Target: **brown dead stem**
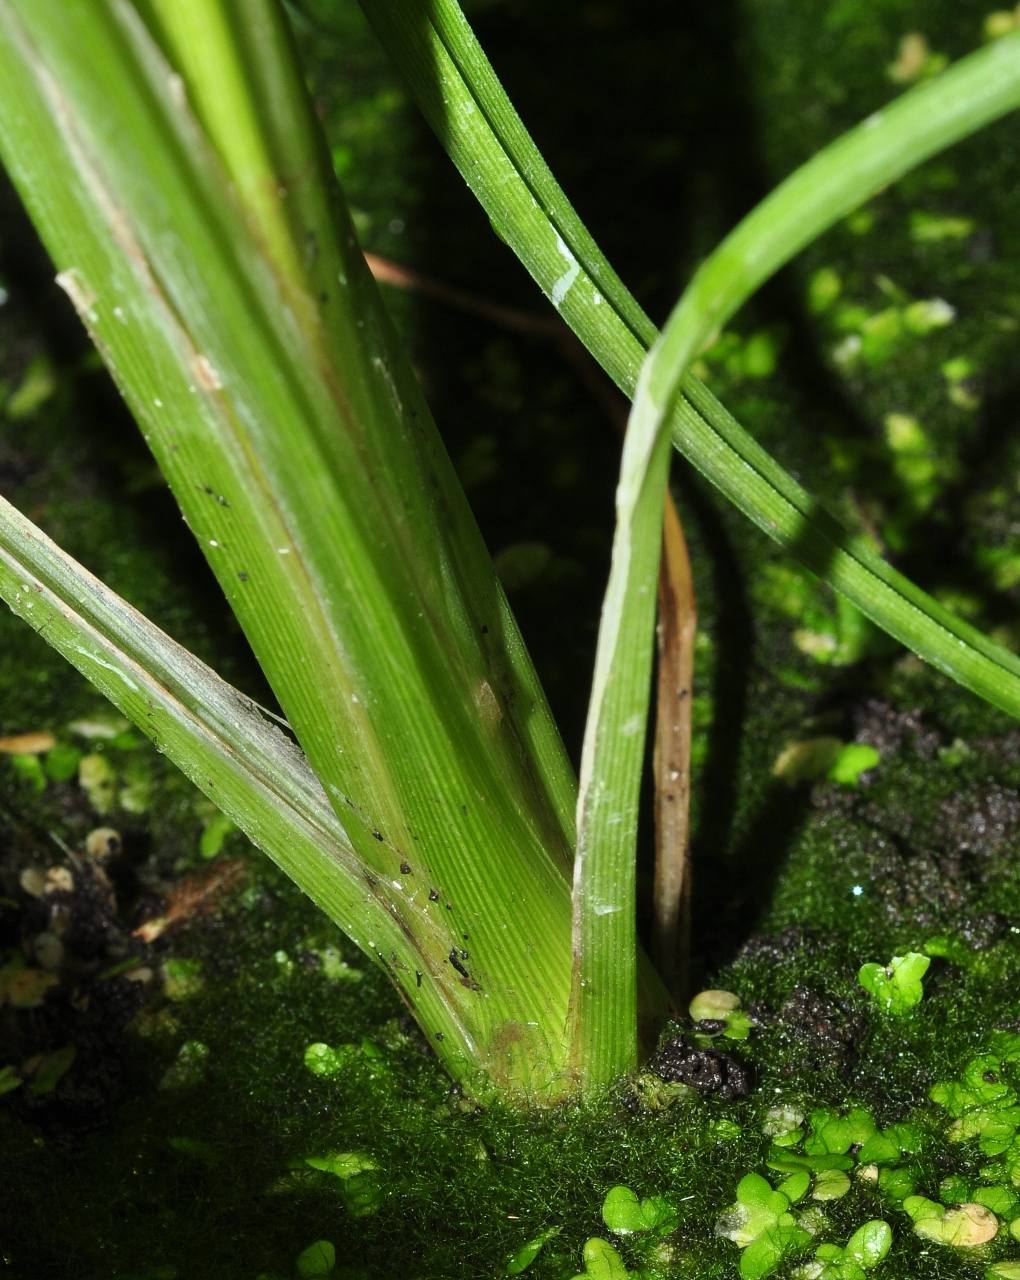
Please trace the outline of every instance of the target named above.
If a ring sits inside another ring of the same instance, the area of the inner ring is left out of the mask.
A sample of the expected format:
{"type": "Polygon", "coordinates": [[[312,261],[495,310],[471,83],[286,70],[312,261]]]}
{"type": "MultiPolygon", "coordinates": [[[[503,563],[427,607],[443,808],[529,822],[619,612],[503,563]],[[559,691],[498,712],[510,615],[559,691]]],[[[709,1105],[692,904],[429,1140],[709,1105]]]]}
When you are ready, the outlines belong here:
{"type": "Polygon", "coordinates": [[[693,668],[697,621],[696,606],[688,551],[679,516],[668,493],[664,512],[663,545],[658,584],[658,648],[657,715],[654,754],[656,847],[652,957],[678,1008],[688,999],[691,910],[691,880],[689,850],[689,819],[693,668]]]}
{"type": "MultiPolygon", "coordinates": [[[[693,665],[697,615],[687,544],[672,495],[666,491],[662,550],[658,591],[658,669],[654,763],[655,785],[655,866],[652,958],[673,1000],[679,1008],[688,995],[691,885],[689,850],[689,809],[693,665]]],[[[587,391],[604,411],[622,438],[627,426],[628,405],[569,328],[561,321],[492,302],[371,253],[364,254],[375,280],[403,290],[420,293],[513,332],[553,342],[587,391]]]]}

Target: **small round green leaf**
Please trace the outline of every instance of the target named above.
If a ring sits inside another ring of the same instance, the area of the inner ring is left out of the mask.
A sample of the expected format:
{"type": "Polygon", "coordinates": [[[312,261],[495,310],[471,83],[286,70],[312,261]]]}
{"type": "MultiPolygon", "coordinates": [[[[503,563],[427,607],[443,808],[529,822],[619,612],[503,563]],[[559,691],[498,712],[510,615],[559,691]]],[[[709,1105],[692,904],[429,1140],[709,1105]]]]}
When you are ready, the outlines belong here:
{"type": "Polygon", "coordinates": [[[648,1229],[648,1225],[645,1221],[639,1200],[635,1192],[628,1187],[620,1185],[612,1188],[605,1197],[602,1209],[603,1220],[610,1231],[619,1234],[627,1234],[641,1232],[648,1229]]]}
{"type": "Polygon", "coordinates": [[[722,990],[709,989],[701,992],[692,999],[689,1006],[689,1013],[693,1021],[712,1020],[724,1020],[728,1014],[740,1009],[740,998],[734,993],[722,990]]]}
{"type": "Polygon", "coordinates": [[[739,1202],[750,1207],[764,1207],[769,1205],[775,1193],[772,1187],[765,1178],[760,1175],[752,1173],[744,1176],[737,1185],[737,1198],[739,1202]]]}
{"type": "Polygon", "coordinates": [[[846,1247],[846,1253],[852,1257],[866,1270],[877,1266],[887,1255],[891,1247],[893,1237],[892,1230],[884,1220],[872,1220],[860,1227],[850,1239],[846,1247]]]}
{"type": "Polygon", "coordinates": [[[778,1224],[762,1233],[742,1253],[740,1263],[740,1280],[761,1280],[775,1271],[786,1257],[803,1249],[813,1239],[808,1232],[796,1226],[792,1221],[788,1224],[778,1224]]]}
{"type": "Polygon", "coordinates": [[[901,1153],[898,1145],[893,1141],[882,1134],[875,1134],[864,1143],[858,1154],[859,1164],[893,1164],[899,1161],[901,1153]]]}
{"type": "Polygon", "coordinates": [[[599,1238],[591,1238],[586,1242],[583,1252],[585,1271],[581,1276],[574,1277],[574,1280],[629,1280],[627,1269],[617,1251],[606,1241],[599,1238]]]}
{"type": "Polygon", "coordinates": [[[812,1198],[819,1201],[834,1201],[843,1197],[850,1189],[850,1180],[845,1172],[835,1169],[821,1171],[816,1179],[812,1194],[812,1198]]]}
{"type": "Polygon", "coordinates": [[[778,1190],[787,1197],[791,1204],[797,1203],[806,1195],[810,1187],[811,1179],[810,1174],[806,1169],[793,1174],[781,1183],[778,1190]]]}
{"type": "Polygon", "coordinates": [[[845,786],[856,787],[862,774],[880,763],[881,757],[873,746],[861,744],[849,744],[843,747],[828,773],[828,778],[845,786]]]}
{"type": "Polygon", "coordinates": [[[657,1231],[661,1234],[668,1234],[673,1228],[677,1218],[676,1211],[663,1196],[653,1196],[641,1201],[641,1216],[647,1230],[657,1231]]]}
{"type": "Polygon", "coordinates": [[[296,1263],[298,1274],[304,1278],[326,1276],[331,1274],[335,1267],[335,1249],[332,1243],[324,1240],[315,1242],[303,1251],[298,1258],[296,1263]]]}
{"type": "Polygon", "coordinates": [[[344,1057],[335,1049],[324,1043],[315,1043],[307,1047],[304,1054],[304,1064],[312,1073],[322,1077],[331,1078],[340,1074],[345,1064],[344,1057]]]}

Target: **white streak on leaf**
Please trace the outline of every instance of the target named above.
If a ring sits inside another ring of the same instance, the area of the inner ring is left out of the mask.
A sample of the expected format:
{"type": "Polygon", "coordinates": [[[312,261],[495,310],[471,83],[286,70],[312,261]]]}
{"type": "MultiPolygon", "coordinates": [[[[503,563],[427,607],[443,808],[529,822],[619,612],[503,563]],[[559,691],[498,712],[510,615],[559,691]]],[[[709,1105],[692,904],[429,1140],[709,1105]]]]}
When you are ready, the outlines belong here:
{"type": "Polygon", "coordinates": [[[558,309],[576,280],[580,272],[580,265],[561,237],[557,233],[557,247],[568,263],[568,270],[554,283],[550,296],[554,306],[558,309]]]}
{"type": "Polygon", "coordinates": [[[90,661],[115,674],[134,692],[140,692],[138,686],[117,666],[106,661],[78,645],[75,650],[90,661]]]}

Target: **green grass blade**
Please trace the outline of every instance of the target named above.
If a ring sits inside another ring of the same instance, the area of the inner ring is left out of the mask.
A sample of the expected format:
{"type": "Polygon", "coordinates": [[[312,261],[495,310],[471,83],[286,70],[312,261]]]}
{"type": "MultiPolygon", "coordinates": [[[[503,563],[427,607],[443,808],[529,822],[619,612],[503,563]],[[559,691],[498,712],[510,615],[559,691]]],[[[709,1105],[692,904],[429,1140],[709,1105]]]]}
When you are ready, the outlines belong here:
{"type": "MultiPolygon", "coordinates": [[[[688,367],[699,349],[757,288],[810,241],[880,189],[949,144],[1020,105],[1020,33],[1006,47],[991,45],[879,112],[814,157],[763,201],[701,266],[649,353],[641,372],[626,435],[616,505],[617,518],[611,568],[602,617],[580,779],[574,930],[575,948],[589,935],[605,945],[625,945],[624,930],[589,917],[608,908],[603,897],[594,892],[586,900],[584,884],[629,886],[625,870],[636,857],[636,822],[653,646],[654,586],[661,546],[661,516],[667,473],[663,460],[667,421],[688,367]],[[630,734],[636,741],[628,752],[622,746],[630,734]]],[[[580,967],[579,1031],[584,1061],[606,1062],[616,1041],[620,998],[613,981],[596,982],[602,958],[595,951],[580,967]]]]}
{"type": "Polygon", "coordinates": [[[910,90],[829,145],[789,177],[752,211],[702,264],[668,320],[648,359],[635,400],[634,425],[643,427],[646,417],[653,432],[664,420],[694,354],[762,283],[810,242],[868,198],[938,152],[1020,106],[1020,32],[967,56],[939,75],[910,90]]]}
{"type": "Polygon", "coordinates": [[[586,231],[526,132],[454,0],[359,0],[360,6],[409,85],[422,112],[503,239],[508,244],[561,315],[624,392],[632,395],[647,348],[656,336],[655,328],[620,282],[586,231]]]}
{"type": "Polygon", "coordinates": [[[176,72],[127,0],[0,0],[0,152],[60,271],[60,278],[139,422],[358,855],[383,881],[397,883],[430,951],[423,982],[451,983],[478,1062],[509,1088],[563,1089],[570,982],[570,883],[575,783],[555,726],[472,515],[367,268],[310,118],[312,113],[274,0],[250,0],[241,24],[232,6],[221,6],[262,129],[263,158],[241,158],[195,87],[205,72],[183,64],[176,72]],[[278,175],[282,223],[229,179],[268,156],[278,175]],[[472,958],[465,978],[451,961],[462,947],[472,958]],[[221,146],[211,146],[191,100],[221,146]],[[302,250],[287,260],[287,233],[302,250]]]}
{"type": "MultiPolygon", "coordinates": [[[[447,0],[360,0],[366,15],[411,85],[417,101],[501,235],[521,259],[556,308],[622,389],[632,392],[648,345],[656,332],[598,251],[526,134],[456,5],[447,0]]],[[[591,1089],[637,1064],[636,1012],[638,983],[635,952],[633,859],[623,859],[604,876],[586,858],[574,859],[572,1037],[591,1019],[578,1019],[579,1005],[600,997],[612,1006],[613,1033],[599,1043],[574,1044],[574,1065],[591,1089]],[[596,954],[606,958],[597,973],[586,971],[596,954]]],[[[621,849],[632,838],[635,824],[633,803],[606,814],[620,817],[621,849]]],[[[618,747],[627,760],[642,749],[641,734],[621,739],[618,747]]],[[[654,615],[655,572],[646,602],[648,625],[654,615]]],[[[647,683],[647,664],[640,657],[635,679],[647,683]]],[[[606,802],[616,804],[615,792],[606,802]]]]}
{"type": "Polygon", "coordinates": [[[691,403],[682,400],[669,421],[674,445],[686,455],[699,458],[699,470],[765,533],[850,600],[882,628],[942,672],[1008,713],[1020,718],[1020,658],[989,639],[932,598],[885,562],[865,540],[848,532],[833,514],[788,475],[705,389],[684,381],[691,403]]]}
{"type": "Polygon", "coordinates": [[[244,697],[70,558],[6,501],[0,498],[0,597],[93,683],[178,767],[309,895],[361,948],[385,969],[424,1023],[448,1027],[447,1061],[457,1075],[472,1071],[474,1054],[469,1031],[459,1020],[455,995],[438,983],[418,988],[413,975],[428,962],[414,940],[421,933],[406,903],[357,856],[321,787],[299,750],[244,697]]]}
{"type": "Polygon", "coordinates": [[[466,85],[470,87],[478,108],[549,222],[553,224],[566,245],[606,301],[623,320],[634,336],[647,345],[658,335],[654,325],[623,284],[568,201],[509,100],[456,0],[424,0],[424,7],[445,50],[466,85]]]}
{"type": "MultiPolygon", "coordinates": [[[[598,252],[522,125],[454,0],[361,0],[362,7],[413,91],[420,108],[499,231],[570,326],[626,394],[634,395],[641,363],[656,333],[598,252]]],[[[1020,661],[948,612],[853,537],[762,450],[697,378],[681,370],[680,388],[689,401],[672,404],[670,422],[673,444],[756,524],[851,600],[878,624],[932,664],[1002,708],[1020,715],[1020,661]]],[[[1017,36],[1008,45],[991,46],[903,98],[842,141],[811,200],[798,209],[805,188],[779,189],[770,217],[785,210],[794,217],[787,246],[766,246],[774,263],[825,224],[912,165],[1017,104],[1017,36]],[[867,172],[841,173],[842,164],[860,161],[862,138],[867,172]],[[878,147],[867,138],[878,127],[878,147]],[[913,135],[905,154],[904,131],[913,135]]],[[[627,678],[636,694],[646,681],[643,665],[633,662],[627,678]]],[[[654,506],[649,497],[644,541],[653,556],[654,506]]],[[[631,910],[613,914],[623,933],[631,910]]],[[[751,261],[742,267],[750,280],[762,267],[751,261]]],[[[659,463],[653,449],[635,467],[659,463]]],[[[630,974],[622,969],[618,985],[630,987],[630,974]]],[[[631,881],[625,874],[619,884],[629,894],[631,881]]],[[[603,906],[607,900],[593,893],[590,900],[603,906]]],[[[588,959],[575,957],[578,973],[588,959]]],[[[583,927],[575,916],[575,940],[583,927]]]]}

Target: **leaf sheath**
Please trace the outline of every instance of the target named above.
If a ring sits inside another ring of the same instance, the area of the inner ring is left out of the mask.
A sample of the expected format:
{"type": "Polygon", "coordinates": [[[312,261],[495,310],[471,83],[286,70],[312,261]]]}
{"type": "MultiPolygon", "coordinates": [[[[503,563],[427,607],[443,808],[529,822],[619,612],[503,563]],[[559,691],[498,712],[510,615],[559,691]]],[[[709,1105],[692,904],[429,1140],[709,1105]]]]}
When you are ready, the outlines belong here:
{"type": "Polygon", "coordinates": [[[551,1093],[564,1087],[570,972],[570,869],[575,783],[556,728],[472,515],[366,266],[320,142],[276,0],[247,0],[243,23],[222,0],[188,0],[188,11],[219,13],[256,106],[264,159],[280,182],[256,199],[197,85],[202,75],[186,58],[175,68],[128,0],[0,0],[0,152],[98,349],[112,371],[360,858],[420,911],[428,958],[422,982],[449,983],[480,1064],[508,1088],[551,1093]],[[469,978],[458,978],[449,953],[470,937],[469,978]]]}

